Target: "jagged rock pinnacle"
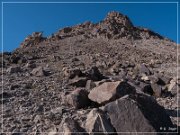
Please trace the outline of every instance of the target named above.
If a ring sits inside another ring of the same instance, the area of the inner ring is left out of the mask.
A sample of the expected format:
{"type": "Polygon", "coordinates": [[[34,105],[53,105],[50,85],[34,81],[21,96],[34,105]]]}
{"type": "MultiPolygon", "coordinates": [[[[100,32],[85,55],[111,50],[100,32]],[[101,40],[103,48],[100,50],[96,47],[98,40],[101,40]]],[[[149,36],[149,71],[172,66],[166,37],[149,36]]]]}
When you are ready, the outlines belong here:
{"type": "Polygon", "coordinates": [[[105,17],[105,21],[107,21],[113,23],[119,24],[127,27],[133,27],[133,25],[129,18],[126,16],[118,12],[114,11],[108,13],[106,19],[105,17]]]}

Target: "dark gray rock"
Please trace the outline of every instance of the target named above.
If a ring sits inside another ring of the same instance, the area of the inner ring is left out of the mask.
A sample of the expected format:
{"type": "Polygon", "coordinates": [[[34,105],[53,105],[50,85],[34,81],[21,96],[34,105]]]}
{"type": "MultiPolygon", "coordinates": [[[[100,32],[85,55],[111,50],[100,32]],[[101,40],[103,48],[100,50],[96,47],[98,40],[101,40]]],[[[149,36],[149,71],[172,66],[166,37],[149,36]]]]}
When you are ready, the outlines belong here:
{"type": "Polygon", "coordinates": [[[173,125],[169,117],[166,113],[164,109],[155,102],[151,97],[140,94],[135,95],[137,96],[131,97],[125,96],[115,101],[105,105],[105,106],[101,108],[109,115],[111,122],[117,133],[118,132],[163,132],[160,127],[173,127],[173,125]]]}
{"type": "Polygon", "coordinates": [[[63,31],[64,33],[68,33],[72,31],[72,28],[68,27],[64,28],[63,31]]]}
{"type": "Polygon", "coordinates": [[[21,68],[18,66],[14,67],[10,67],[5,71],[10,74],[15,73],[21,72],[21,68]]]}
{"type": "Polygon", "coordinates": [[[13,95],[9,92],[6,92],[4,91],[0,93],[0,97],[7,98],[13,97],[11,96],[13,95]]]}
{"type": "Polygon", "coordinates": [[[164,75],[158,75],[158,77],[159,79],[157,83],[160,85],[165,85],[170,83],[171,78],[168,77],[164,75]]]}
{"type": "Polygon", "coordinates": [[[108,119],[107,118],[105,114],[105,113],[100,110],[96,109],[93,109],[88,113],[85,125],[85,128],[88,133],[89,131],[91,135],[93,135],[97,134],[92,132],[101,132],[100,134],[104,135],[108,135],[109,133],[107,132],[115,132],[115,130],[108,119]]]}
{"type": "Polygon", "coordinates": [[[141,87],[143,92],[149,94],[149,95],[153,95],[154,93],[154,92],[150,84],[141,83],[141,87]]]}
{"type": "Polygon", "coordinates": [[[81,89],[77,89],[72,92],[73,93],[68,94],[66,98],[65,99],[65,103],[75,108],[76,109],[85,108],[83,107],[88,107],[90,104],[91,103],[88,97],[88,92],[85,90],[81,89]]]}
{"type": "Polygon", "coordinates": [[[70,80],[69,84],[73,86],[80,87],[85,87],[86,86],[87,78],[85,77],[77,77],[75,78],[71,80],[70,80]]]}
{"type": "Polygon", "coordinates": [[[83,74],[81,70],[79,69],[76,69],[68,71],[70,72],[69,75],[69,79],[72,79],[76,77],[83,77],[83,74]]]}
{"type": "Polygon", "coordinates": [[[95,81],[99,81],[103,79],[104,79],[106,78],[102,75],[97,67],[92,67],[87,73],[88,80],[89,79],[95,81]]]}

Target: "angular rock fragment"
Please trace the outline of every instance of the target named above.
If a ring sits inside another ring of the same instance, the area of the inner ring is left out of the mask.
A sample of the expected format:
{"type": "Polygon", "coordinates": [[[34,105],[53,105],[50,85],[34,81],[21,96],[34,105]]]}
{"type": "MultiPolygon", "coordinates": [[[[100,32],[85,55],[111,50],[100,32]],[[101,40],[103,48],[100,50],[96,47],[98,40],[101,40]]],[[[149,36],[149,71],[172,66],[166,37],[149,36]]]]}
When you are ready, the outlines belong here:
{"type": "Polygon", "coordinates": [[[96,84],[91,80],[87,80],[86,85],[87,86],[85,86],[87,90],[91,90],[92,88],[96,87],[96,84]]]}
{"type": "Polygon", "coordinates": [[[117,133],[118,132],[162,132],[164,131],[160,129],[162,128],[173,127],[173,125],[169,117],[166,113],[164,109],[155,102],[151,97],[140,94],[137,94],[135,97],[125,96],[113,102],[107,104],[101,109],[104,111],[109,115],[110,119],[111,122],[117,133]]]}
{"type": "Polygon", "coordinates": [[[152,75],[147,77],[149,78],[149,79],[151,83],[156,83],[160,80],[159,79],[157,75],[152,75]]]}
{"type": "Polygon", "coordinates": [[[154,94],[153,95],[157,97],[160,97],[162,93],[162,87],[160,85],[153,83],[152,85],[151,83],[151,87],[152,89],[154,94]]]}
{"type": "Polygon", "coordinates": [[[158,77],[159,79],[157,83],[160,85],[165,85],[170,83],[170,78],[165,76],[166,75],[159,75],[158,77]]]}
{"type": "Polygon", "coordinates": [[[100,73],[100,72],[97,67],[93,67],[88,71],[87,76],[90,80],[97,81],[99,81],[106,78],[100,73]]]}
{"type": "Polygon", "coordinates": [[[88,92],[85,90],[81,89],[77,89],[75,90],[66,97],[65,102],[70,105],[76,109],[85,108],[83,107],[88,107],[90,104],[91,103],[89,99],[88,98],[88,92]]]}
{"type": "Polygon", "coordinates": [[[33,32],[32,35],[27,36],[23,42],[21,43],[20,47],[22,48],[33,45],[36,45],[45,39],[46,38],[42,37],[42,32],[33,32]]]}
{"type": "Polygon", "coordinates": [[[34,68],[36,68],[36,64],[32,62],[30,62],[26,64],[25,67],[33,69],[34,68]]]}
{"type": "Polygon", "coordinates": [[[69,79],[72,79],[76,77],[77,76],[78,77],[82,77],[83,75],[82,71],[80,69],[77,69],[69,71],[70,72],[69,75],[69,79]]]}
{"type": "Polygon", "coordinates": [[[142,74],[151,75],[151,71],[148,69],[146,65],[142,64],[143,65],[140,65],[139,69],[139,73],[142,74]]]}
{"type": "Polygon", "coordinates": [[[88,96],[91,100],[100,104],[103,104],[114,100],[127,94],[132,94],[136,93],[135,89],[130,85],[126,82],[116,81],[118,82],[106,82],[97,87],[93,88],[90,92],[88,96]]]}
{"type": "Polygon", "coordinates": [[[179,87],[178,86],[176,83],[176,80],[174,79],[173,78],[170,82],[169,86],[168,87],[168,91],[172,93],[174,95],[176,95],[178,92],[179,87]]]}
{"type": "Polygon", "coordinates": [[[39,76],[46,76],[50,74],[44,70],[43,67],[39,66],[39,67],[33,69],[31,73],[32,75],[39,76]]]}
{"type": "Polygon", "coordinates": [[[76,121],[70,118],[65,118],[65,119],[61,124],[59,128],[58,126],[59,132],[62,132],[63,134],[64,135],[75,135],[73,134],[82,135],[86,135],[85,131],[82,129],[76,121]]]}
{"type": "Polygon", "coordinates": [[[115,132],[114,128],[113,127],[110,122],[105,115],[104,112],[101,111],[97,109],[92,109],[87,116],[86,123],[85,122],[85,127],[86,131],[93,135],[97,133],[92,133],[95,132],[101,132],[100,134],[104,135],[108,135],[109,133],[107,132],[115,132]]]}
{"type": "Polygon", "coordinates": [[[73,86],[80,87],[85,87],[86,86],[87,78],[85,77],[77,77],[75,78],[69,81],[71,82],[69,84],[73,86]]]}

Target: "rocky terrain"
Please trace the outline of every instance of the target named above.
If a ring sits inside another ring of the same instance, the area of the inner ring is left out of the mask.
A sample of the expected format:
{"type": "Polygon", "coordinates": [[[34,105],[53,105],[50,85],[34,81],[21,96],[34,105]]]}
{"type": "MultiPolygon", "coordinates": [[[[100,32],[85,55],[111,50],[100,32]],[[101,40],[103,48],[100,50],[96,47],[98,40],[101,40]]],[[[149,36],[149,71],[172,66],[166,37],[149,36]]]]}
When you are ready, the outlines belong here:
{"type": "Polygon", "coordinates": [[[96,24],[90,22],[86,22],[79,25],[64,28],[53,34],[49,37],[43,37],[42,32],[35,32],[27,37],[15,51],[11,52],[5,52],[1,54],[2,63],[1,72],[1,78],[3,79],[0,103],[2,105],[1,112],[0,131],[4,135],[8,134],[29,135],[37,135],[41,134],[46,135],[68,135],[99,134],[104,135],[113,134],[117,135],[129,132],[129,134],[136,134],[140,132],[147,132],[147,134],[177,134],[178,129],[179,109],[178,102],[180,81],[177,75],[178,71],[177,58],[177,44],[170,40],[148,29],[138,27],[134,26],[128,17],[117,12],[110,12],[103,20],[96,24]]]}

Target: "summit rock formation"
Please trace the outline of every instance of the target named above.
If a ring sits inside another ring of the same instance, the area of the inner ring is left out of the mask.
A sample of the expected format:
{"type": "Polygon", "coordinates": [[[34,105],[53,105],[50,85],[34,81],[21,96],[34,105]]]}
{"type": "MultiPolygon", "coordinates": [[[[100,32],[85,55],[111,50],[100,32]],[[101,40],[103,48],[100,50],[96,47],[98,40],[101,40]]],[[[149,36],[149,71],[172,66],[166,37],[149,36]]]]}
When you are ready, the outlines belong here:
{"type": "Polygon", "coordinates": [[[27,134],[45,134],[50,135],[63,134],[67,135],[82,134],[100,134],[104,135],[113,134],[118,135],[124,132],[129,132],[133,134],[140,132],[149,132],[152,134],[159,134],[156,132],[170,132],[166,134],[171,134],[177,132],[180,125],[178,122],[179,116],[179,108],[178,104],[179,90],[180,83],[177,75],[179,68],[177,64],[178,49],[178,45],[174,42],[146,28],[134,26],[130,19],[126,16],[120,13],[114,11],[107,14],[105,19],[95,24],[89,21],[75,26],[66,27],[54,33],[48,37],[44,37],[42,32],[35,32],[31,35],[27,36],[17,49],[11,52],[3,52],[1,55],[2,59],[1,76],[3,78],[2,89],[0,93],[1,99],[2,111],[0,124],[1,126],[0,131],[6,134],[10,133],[27,134]]]}

